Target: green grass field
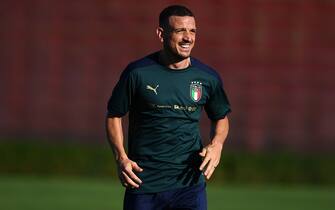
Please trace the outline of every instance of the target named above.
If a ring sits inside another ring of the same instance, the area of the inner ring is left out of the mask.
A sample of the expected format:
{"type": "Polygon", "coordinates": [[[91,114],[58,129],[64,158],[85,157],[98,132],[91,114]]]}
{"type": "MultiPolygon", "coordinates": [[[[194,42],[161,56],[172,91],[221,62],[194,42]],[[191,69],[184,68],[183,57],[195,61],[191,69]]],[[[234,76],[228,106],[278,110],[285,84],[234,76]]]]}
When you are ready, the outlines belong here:
{"type": "MultiPolygon", "coordinates": [[[[51,178],[29,177],[16,177],[0,176],[0,210],[67,210],[117,210],[122,209],[123,188],[117,182],[105,179],[71,178],[51,178]]],[[[280,210],[335,210],[335,188],[305,186],[293,187],[267,186],[242,186],[220,185],[208,184],[208,194],[209,210],[280,210]]]]}

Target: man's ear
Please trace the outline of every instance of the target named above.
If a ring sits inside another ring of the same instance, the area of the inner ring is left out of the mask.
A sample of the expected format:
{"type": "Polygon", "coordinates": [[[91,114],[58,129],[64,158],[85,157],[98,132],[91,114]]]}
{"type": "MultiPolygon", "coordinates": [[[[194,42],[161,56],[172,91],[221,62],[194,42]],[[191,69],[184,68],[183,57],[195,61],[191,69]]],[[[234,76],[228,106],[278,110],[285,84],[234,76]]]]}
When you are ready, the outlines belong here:
{"type": "Polygon", "coordinates": [[[157,27],[156,32],[157,35],[161,43],[165,42],[164,41],[164,34],[163,36],[164,32],[164,29],[161,27],[157,27]]]}

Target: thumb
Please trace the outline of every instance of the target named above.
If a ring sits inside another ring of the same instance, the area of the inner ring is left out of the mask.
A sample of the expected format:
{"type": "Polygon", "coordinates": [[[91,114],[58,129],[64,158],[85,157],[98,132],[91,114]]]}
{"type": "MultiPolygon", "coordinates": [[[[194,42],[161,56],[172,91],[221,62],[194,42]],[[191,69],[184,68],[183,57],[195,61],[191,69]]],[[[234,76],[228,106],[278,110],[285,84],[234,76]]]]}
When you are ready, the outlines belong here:
{"type": "Polygon", "coordinates": [[[140,168],[136,162],[132,162],[134,163],[131,165],[133,165],[133,169],[138,172],[142,172],[143,170],[141,167],[140,168]]]}
{"type": "Polygon", "coordinates": [[[204,147],[201,152],[199,154],[200,156],[205,157],[206,153],[206,151],[207,151],[204,147]]]}

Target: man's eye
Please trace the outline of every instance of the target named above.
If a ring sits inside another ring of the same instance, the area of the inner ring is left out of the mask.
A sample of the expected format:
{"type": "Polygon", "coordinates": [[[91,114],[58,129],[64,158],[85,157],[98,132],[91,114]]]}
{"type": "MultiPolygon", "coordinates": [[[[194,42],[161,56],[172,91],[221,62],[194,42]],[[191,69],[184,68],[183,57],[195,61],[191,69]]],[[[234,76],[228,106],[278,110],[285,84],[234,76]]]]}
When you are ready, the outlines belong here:
{"type": "Polygon", "coordinates": [[[177,29],[173,31],[177,32],[175,33],[180,33],[185,31],[182,29],[177,29]]]}
{"type": "MultiPolygon", "coordinates": [[[[174,29],[173,32],[176,33],[183,33],[188,30],[185,29],[174,29]]],[[[191,32],[189,33],[191,33],[195,34],[196,32],[196,30],[194,29],[189,31],[191,32]]]]}

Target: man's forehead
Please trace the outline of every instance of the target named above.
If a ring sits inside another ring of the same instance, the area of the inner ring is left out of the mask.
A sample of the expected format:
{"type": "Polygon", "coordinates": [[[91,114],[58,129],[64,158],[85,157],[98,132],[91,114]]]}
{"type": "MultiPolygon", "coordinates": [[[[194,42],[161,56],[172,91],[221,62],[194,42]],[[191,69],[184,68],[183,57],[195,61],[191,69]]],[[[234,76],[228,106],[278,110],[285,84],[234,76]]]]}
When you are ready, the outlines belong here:
{"type": "Polygon", "coordinates": [[[172,27],[183,27],[187,26],[190,27],[194,27],[195,29],[195,18],[191,16],[170,16],[169,19],[169,25],[172,27]]]}

